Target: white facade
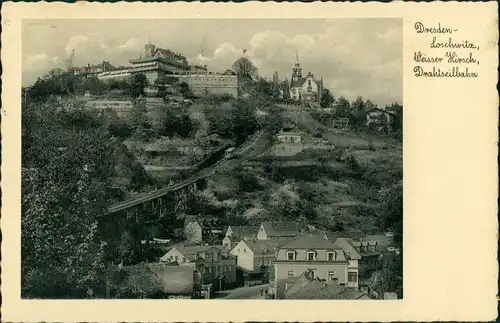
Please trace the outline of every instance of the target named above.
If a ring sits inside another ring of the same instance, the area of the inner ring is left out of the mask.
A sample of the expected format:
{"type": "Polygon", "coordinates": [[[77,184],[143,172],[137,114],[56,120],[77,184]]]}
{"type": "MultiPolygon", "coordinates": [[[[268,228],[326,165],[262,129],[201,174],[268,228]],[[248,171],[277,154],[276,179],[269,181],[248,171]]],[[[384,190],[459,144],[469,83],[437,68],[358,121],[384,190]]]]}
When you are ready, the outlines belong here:
{"type": "Polygon", "coordinates": [[[254,270],[254,254],[252,250],[248,247],[244,241],[240,241],[231,251],[230,254],[237,257],[237,264],[238,266],[247,270],[252,271],[254,270]]]}
{"type": "Polygon", "coordinates": [[[194,265],[194,262],[192,263],[189,260],[189,259],[178,250],[175,247],[170,250],[163,256],[160,259],[161,262],[177,262],[182,265],[185,264],[192,264],[194,265]]]}
{"type": "Polygon", "coordinates": [[[198,222],[197,221],[193,221],[188,223],[185,228],[184,231],[185,236],[188,241],[196,243],[200,243],[203,241],[202,238],[202,228],[198,222]]]}

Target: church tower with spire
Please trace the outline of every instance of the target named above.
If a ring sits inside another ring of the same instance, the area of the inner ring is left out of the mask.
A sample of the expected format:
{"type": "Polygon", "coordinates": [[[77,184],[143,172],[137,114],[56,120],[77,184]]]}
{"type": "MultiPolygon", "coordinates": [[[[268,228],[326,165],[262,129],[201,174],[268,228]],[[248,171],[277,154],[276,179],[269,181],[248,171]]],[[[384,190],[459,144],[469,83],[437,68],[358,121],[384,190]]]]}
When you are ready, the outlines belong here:
{"type": "Polygon", "coordinates": [[[300,66],[298,51],[296,51],[296,62],[292,72],[292,83],[296,83],[300,81],[302,78],[302,69],[300,66]]]}

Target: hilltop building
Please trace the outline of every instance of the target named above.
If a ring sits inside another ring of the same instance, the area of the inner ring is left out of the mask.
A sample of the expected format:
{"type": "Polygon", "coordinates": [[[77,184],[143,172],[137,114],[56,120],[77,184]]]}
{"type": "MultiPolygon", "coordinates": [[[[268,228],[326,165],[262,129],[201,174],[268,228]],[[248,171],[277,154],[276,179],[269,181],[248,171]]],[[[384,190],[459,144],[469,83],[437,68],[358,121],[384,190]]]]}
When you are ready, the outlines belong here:
{"type": "Polygon", "coordinates": [[[129,61],[132,65],[130,71],[132,74],[139,73],[145,74],[150,84],[153,84],[157,81],[169,83],[172,82],[171,77],[173,73],[184,71],[190,71],[190,67],[185,56],[179,53],[176,53],[168,49],[164,49],[156,46],[148,42],[145,47],[144,57],[133,59],[129,61]]]}
{"type": "Polygon", "coordinates": [[[307,75],[304,78],[302,74],[302,70],[297,54],[297,60],[294,67],[292,71],[292,76],[290,84],[290,98],[294,101],[302,103],[320,103],[321,98],[321,94],[323,90],[323,82],[322,77],[320,80],[316,80],[315,75],[309,71],[307,75]]]}
{"type": "Polygon", "coordinates": [[[77,76],[87,78],[99,76],[97,75],[104,72],[112,71],[116,69],[116,67],[112,65],[107,61],[104,61],[101,63],[93,65],[89,64],[87,66],[79,67],[74,67],[71,69],[74,75],[77,76]]]}

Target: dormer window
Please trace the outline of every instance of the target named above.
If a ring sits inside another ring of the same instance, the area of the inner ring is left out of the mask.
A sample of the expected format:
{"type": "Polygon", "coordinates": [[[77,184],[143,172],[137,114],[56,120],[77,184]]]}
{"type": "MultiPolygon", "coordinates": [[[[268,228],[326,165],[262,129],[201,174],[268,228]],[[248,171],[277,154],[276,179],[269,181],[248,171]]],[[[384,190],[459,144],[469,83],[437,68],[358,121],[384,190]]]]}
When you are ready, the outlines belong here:
{"type": "Polygon", "coordinates": [[[294,261],[295,259],[295,253],[294,251],[291,251],[287,252],[287,260],[290,261],[294,261]]]}
{"type": "Polygon", "coordinates": [[[307,252],[307,260],[310,261],[314,261],[315,259],[315,253],[314,251],[311,251],[307,252]]]}
{"type": "Polygon", "coordinates": [[[336,253],[334,252],[328,252],[328,261],[335,261],[336,259],[336,253]]]}

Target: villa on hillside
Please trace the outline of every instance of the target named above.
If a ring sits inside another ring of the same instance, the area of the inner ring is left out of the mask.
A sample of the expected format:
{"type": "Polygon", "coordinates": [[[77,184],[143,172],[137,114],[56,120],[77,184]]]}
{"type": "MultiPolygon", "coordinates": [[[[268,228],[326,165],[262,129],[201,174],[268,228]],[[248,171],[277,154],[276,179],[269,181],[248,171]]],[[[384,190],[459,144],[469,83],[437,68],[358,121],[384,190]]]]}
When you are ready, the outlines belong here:
{"type": "Polygon", "coordinates": [[[292,76],[289,88],[290,90],[290,98],[294,101],[302,103],[320,103],[321,99],[321,95],[323,90],[323,79],[317,80],[314,75],[309,71],[305,77],[302,76],[302,70],[297,54],[297,60],[292,72],[292,76]]]}

